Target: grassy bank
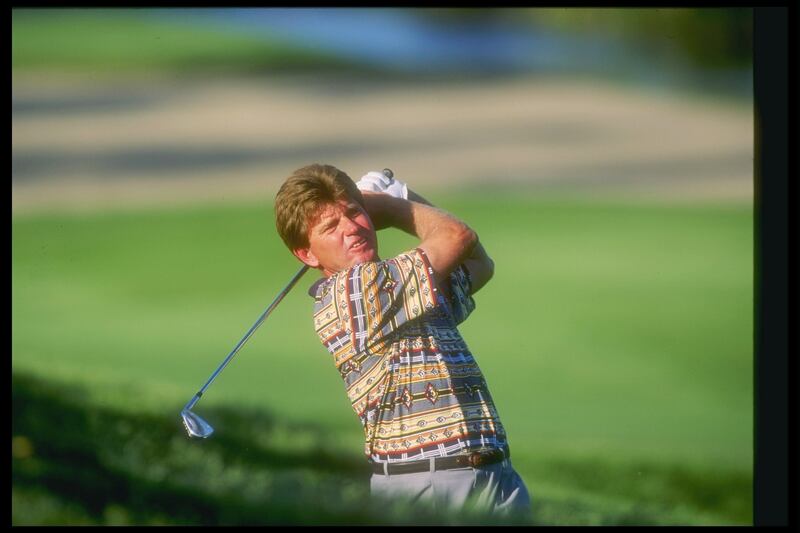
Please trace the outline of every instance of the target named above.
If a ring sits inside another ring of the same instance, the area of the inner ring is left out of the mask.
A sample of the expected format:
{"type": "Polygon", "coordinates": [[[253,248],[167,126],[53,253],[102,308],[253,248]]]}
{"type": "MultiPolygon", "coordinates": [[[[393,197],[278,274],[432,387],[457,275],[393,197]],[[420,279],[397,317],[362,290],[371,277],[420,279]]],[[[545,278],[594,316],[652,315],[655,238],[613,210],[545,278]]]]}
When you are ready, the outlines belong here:
{"type": "Polygon", "coordinates": [[[261,73],[312,68],[316,70],[352,67],[350,63],[324,51],[305,48],[263,35],[258,37],[210,26],[157,19],[152,10],[122,9],[92,9],[69,8],[65,9],[12,9],[12,68],[14,73],[45,71],[100,76],[152,73],[185,74],[199,71],[225,73],[261,73]]]}
{"type": "MultiPolygon", "coordinates": [[[[297,266],[275,234],[269,207],[250,203],[237,208],[209,206],[86,214],[19,215],[12,219],[12,336],[14,461],[12,505],[14,523],[377,523],[387,519],[359,506],[367,482],[360,457],[361,429],[345,397],[340,377],[314,335],[308,315],[311,300],[303,293],[314,277],[309,274],[270,317],[198,405],[198,411],[217,428],[217,435],[202,443],[186,440],[177,414],[291,276],[297,266]],[[322,502],[310,516],[299,511],[307,501],[322,502]],[[176,501],[171,507],[152,502],[176,501]]],[[[485,374],[510,435],[514,463],[532,491],[537,524],[746,524],[751,521],[752,393],[752,210],[733,206],[645,206],[596,201],[540,200],[517,196],[464,196],[432,200],[469,221],[498,265],[494,280],[476,296],[478,308],[461,330],[485,374]]],[[[381,236],[384,257],[414,244],[408,236],[390,232],[381,236]]]]}

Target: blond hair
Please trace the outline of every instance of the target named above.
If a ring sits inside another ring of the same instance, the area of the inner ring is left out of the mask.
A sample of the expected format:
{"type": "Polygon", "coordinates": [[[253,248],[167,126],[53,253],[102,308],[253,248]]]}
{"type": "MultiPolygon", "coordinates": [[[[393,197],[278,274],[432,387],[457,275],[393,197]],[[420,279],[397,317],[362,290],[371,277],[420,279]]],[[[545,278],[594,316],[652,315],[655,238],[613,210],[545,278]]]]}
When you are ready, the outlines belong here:
{"type": "Polygon", "coordinates": [[[296,170],[285,181],[276,195],[274,206],[276,228],[285,245],[291,250],[309,247],[308,234],[323,207],[343,199],[351,199],[363,206],[363,199],[360,191],[352,180],[346,173],[331,165],[313,164],[296,170]]]}

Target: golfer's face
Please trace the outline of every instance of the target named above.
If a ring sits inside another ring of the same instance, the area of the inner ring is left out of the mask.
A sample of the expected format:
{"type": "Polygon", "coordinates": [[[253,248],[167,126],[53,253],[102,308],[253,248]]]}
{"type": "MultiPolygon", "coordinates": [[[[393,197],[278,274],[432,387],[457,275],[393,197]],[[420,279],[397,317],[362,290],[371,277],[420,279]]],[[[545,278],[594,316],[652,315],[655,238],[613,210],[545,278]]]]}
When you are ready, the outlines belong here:
{"type": "Polygon", "coordinates": [[[318,260],[327,276],[360,263],[377,260],[377,236],[369,216],[357,202],[348,199],[340,200],[334,204],[329,204],[323,208],[316,223],[309,232],[309,251],[318,260]]]}

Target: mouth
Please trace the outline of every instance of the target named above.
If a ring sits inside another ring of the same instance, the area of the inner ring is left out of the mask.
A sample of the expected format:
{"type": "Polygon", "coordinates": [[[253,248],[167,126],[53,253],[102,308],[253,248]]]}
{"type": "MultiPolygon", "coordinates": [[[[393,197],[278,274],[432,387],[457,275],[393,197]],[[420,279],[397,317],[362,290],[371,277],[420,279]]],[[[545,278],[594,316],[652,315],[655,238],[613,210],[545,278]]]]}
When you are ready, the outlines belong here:
{"type": "Polygon", "coordinates": [[[352,244],[350,245],[349,250],[352,251],[361,251],[368,245],[368,241],[364,238],[360,238],[352,244]]]}

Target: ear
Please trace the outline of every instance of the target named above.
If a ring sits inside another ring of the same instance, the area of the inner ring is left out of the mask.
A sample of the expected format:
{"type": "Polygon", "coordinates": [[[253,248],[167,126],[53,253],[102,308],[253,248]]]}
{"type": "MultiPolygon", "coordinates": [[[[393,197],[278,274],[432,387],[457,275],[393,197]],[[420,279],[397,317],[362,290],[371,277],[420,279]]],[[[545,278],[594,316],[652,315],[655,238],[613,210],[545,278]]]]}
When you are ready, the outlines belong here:
{"type": "Polygon", "coordinates": [[[299,248],[292,250],[292,253],[305,264],[313,268],[318,268],[320,264],[319,260],[310,250],[310,248],[299,248]]]}

